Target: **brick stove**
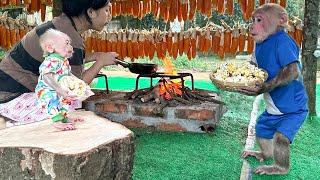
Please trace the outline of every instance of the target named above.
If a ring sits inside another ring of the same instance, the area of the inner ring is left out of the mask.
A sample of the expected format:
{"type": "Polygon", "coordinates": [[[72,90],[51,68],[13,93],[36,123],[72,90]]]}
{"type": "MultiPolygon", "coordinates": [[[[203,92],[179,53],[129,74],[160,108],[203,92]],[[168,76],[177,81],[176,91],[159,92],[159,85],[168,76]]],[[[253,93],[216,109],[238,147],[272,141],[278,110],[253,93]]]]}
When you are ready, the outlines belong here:
{"type": "MultiPolygon", "coordinates": [[[[128,127],[153,129],[157,130],[172,131],[206,132],[213,131],[223,114],[225,113],[226,109],[223,104],[207,101],[198,101],[194,103],[185,104],[180,102],[166,103],[165,105],[157,103],[153,100],[146,102],[141,102],[140,99],[128,99],[128,95],[133,92],[112,91],[108,93],[105,91],[97,91],[96,94],[84,102],[84,108],[113,121],[118,122],[128,127]]],[[[215,93],[210,91],[197,89],[196,90],[209,95],[212,100],[218,100],[221,98],[215,93]]],[[[184,77],[189,76],[189,74],[183,74],[183,76],[174,77],[170,76],[170,79],[181,78],[182,82],[184,77]]],[[[137,78],[136,85],[137,89],[139,78],[137,78]]],[[[160,74],[162,79],[166,75],[160,74]]],[[[193,78],[191,75],[192,81],[192,90],[193,88],[193,78]]],[[[149,76],[142,75],[142,77],[149,77],[149,76]]],[[[150,86],[153,87],[152,80],[150,86]]],[[[155,78],[152,75],[150,78],[155,78]]]]}

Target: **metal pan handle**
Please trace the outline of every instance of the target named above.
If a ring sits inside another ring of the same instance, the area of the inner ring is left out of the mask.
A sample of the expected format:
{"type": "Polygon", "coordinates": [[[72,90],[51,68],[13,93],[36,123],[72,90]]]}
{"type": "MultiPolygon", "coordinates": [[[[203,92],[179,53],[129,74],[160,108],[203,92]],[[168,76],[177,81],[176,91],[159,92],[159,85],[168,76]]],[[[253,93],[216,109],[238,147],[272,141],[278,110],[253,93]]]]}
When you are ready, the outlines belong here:
{"type": "Polygon", "coordinates": [[[117,58],[116,59],[116,64],[118,64],[126,68],[129,68],[130,66],[130,64],[124,61],[117,58]]]}

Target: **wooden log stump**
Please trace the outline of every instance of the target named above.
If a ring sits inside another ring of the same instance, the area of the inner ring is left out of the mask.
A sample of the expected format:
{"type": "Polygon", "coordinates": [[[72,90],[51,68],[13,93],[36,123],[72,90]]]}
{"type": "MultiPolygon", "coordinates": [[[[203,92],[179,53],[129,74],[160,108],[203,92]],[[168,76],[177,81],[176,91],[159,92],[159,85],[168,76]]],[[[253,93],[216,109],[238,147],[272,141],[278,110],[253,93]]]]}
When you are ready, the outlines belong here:
{"type": "Polygon", "coordinates": [[[27,125],[14,127],[0,130],[0,179],[12,179],[16,180],[25,179],[39,179],[44,180],[49,179],[66,180],[125,179],[131,179],[133,164],[134,145],[133,142],[133,133],[122,125],[111,122],[88,111],[74,112],[84,118],[84,122],[76,122],[77,129],[72,131],[65,131],[59,132],[52,127],[50,120],[43,121],[27,125]]]}

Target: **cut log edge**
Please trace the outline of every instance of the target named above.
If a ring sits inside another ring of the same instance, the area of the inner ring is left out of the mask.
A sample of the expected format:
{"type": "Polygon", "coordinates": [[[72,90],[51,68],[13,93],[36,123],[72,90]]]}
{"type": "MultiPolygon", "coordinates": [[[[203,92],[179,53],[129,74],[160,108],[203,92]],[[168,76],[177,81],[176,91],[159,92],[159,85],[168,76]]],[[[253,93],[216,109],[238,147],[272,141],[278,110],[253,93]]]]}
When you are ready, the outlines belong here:
{"type": "Polygon", "coordinates": [[[61,154],[79,154],[87,152],[102,145],[105,145],[121,139],[125,139],[133,137],[133,132],[120,124],[112,122],[104,118],[98,116],[91,112],[84,111],[74,113],[71,115],[78,115],[84,117],[84,122],[80,122],[76,124],[77,129],[72,131],[56,131],[51,125],[50,119],[43,121],[26,125],[9,128],[0,130],[0,149],[11,147],[28,148],[33,148],[42,149],[47,152],[61,154]]]}

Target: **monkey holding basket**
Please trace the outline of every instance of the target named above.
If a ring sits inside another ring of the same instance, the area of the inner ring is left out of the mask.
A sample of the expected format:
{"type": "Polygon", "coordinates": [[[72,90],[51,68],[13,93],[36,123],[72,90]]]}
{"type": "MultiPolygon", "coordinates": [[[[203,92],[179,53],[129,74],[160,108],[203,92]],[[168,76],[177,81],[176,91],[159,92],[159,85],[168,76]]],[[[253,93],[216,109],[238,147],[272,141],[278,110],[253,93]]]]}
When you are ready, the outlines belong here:
{"type": "Polygon", "coordinates": [[[244,88],[239,91],[247,95],[254,95],[263,94],[266,105],[266,110],[259,116],[256,126],[256,139],[261,151],[255,151],[247,150],[243,152],[242,157],[253,156],[261,161],[270,158],[274,159],[274,165],[265,165],[259,166],[255,169],[255,173],[260,174],[288,174],[290,166],[290,145],[293,141],[294,137],[305,120],[308,113],[307,103],[308,99],[306,93],[301,73],[301,65],[299,61],[299,47],[295,42],[285,31],[288,21],[288,15],[285,9],[278,4],[268,3],[259,7],[254,11],[252,16],[253,22],[250,28],[250,32],[256,43],[255,50],[251,60],[259,67],[267,71],[269,76],[266,82],[253,88],[244,88]]]}

